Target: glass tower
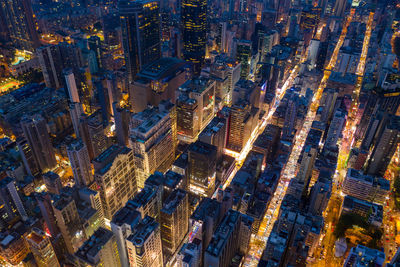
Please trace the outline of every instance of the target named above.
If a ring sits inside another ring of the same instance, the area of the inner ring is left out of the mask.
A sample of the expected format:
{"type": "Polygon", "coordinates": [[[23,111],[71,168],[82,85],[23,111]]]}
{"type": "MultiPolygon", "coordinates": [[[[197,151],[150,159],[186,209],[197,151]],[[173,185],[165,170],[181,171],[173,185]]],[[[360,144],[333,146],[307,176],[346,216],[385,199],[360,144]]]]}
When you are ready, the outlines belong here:
{"type": "Polygon", "coordinates": [[[136,74],[146,65],[160,58],[161,56],[161,46],[160,29],[161,25],[159,16],[160,10],[159,1],[143,0],[136,1],[124,0],[119,1],[119,10],[121,22],[123,46],[129,81],[132,82],[136,74]]]}
{"type": "Polygon", "coordinates": [[[181,10],[181,23],[183,26],[183,55],[184,59],[193,63],[193,69],[195,76],[200,74],[202,65],[204,61],[205,56],[206,44],[206,36],[207,0],[183,0],[181,10]]]}

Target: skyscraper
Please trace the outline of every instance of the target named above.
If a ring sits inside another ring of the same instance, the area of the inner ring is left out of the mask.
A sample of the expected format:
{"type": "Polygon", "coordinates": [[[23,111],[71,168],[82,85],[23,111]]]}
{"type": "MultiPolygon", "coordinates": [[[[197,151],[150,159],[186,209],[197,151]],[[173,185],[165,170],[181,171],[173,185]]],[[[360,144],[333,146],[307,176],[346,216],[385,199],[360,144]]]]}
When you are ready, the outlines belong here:
{"type": "Polygon", "coordinates": [[[93,153],[93,157],[95,157],[102,153],[107,147],[108,142],[107,141],[107,137],[104,132],[104,128],[103,124],[98,116],[90,116],[88,122],[87,121],[88,129],[88,135],[90,139],[91,146],[93,153]]]}
{"type": "Polygon", "coordinates": [[[101,41],[99,37],[97,36],[90,36],[92,37],[88,38],[88,43],[89,49],[95,52],[97,63],[98,67],[100,68],[104,67],[102,65],[102,60],[103,54],[101,45],[101,41]]]}
{"type": "Polygon", "coordinates": [[[176,189],[165,201],[163,207],[161,211],[161,233],[163,248],[164,260],[166,260],[175,253],[188,231],[189,221],[188,193],[181,189],[176,189]]]}
{"type": "Polygon", "coordinates": [[[73,197],[66,192],[63,192],[59,195],[54,195],[52,199],[52,205],[56,221],[64,240],[66,248],[69,254],[73,254],[81,246],[83,242],[85,237],[83,236],[80,215],[79,217],[77,206],[73,197]]]}
{"type": "Polygon", "coordinates": [[[92,173],[92,169],[90,161],[88,149],[81,139],[78,139],[73,142],[67,147],[67,151],[68,157],[70,161],[75,181],[75,184],[79,187],[90,186],[95,178],[92,173]]]}
{"type": "Polygon", "coordinates": [[[130,266],[145,267],[163,267],[163,255],[162,248],[160,231],[160,227],[158,223],[152,217],[146,216],[134,229],[134,233],[126,239],[126,243],[128,250],[128,257],[130,266]]]}
{"type": "MultiPolygon", "coordinates": [[[[35,28],[34,15],[32,10],[31,1],[27,0],[6,0],[0,2],[0,14],[5,17],[2,18],[7,26],[9,34],[13,43],[18,49],[32,51],[40,45],[39,38],[35,28]]],[[[0,23],[4,23],[1,19],[0,23]]]]}
{"type": "Polygon", "coordinates": [[[80,100],[76,83],[74,74],[72,69],[70,68],[64,70],[64,75],[68,91],[70,100],[71,102],[76,103],[80,102],[80,100]]]}
{"type": "Polygon", "coordinates": [[[182,36],[183,42],[183,57],[184,59],[193,63],[193,70],[195,75],[199,75],[204,61],[206,49],[207,17],[207,0],[183,0],[181,8],[181,25],[183,25],[183,32],[182,36]]]}
{"type": "Polygon", "coordinates": [[[189,146],[189,150],[188,154],[189,160],[189,185],[190,191],[194,193],[202,196],[206,196],[210,197],[214,190],[216,178],[216,166],[217,148],[213,145],[212,145],[198,141],[189,146]]]}
{"type": "Polygon", "coordinates": [[[345,13],[347,2],[349,1],[343,0],[336,0],[335,5],[333,10],[334,16],[336,16],[340,17],[344,16],[344,11],[345,13]]]}
{"type": "Polygon", "coordinates": [[[10,222],[18,216],[20,216],[24,221],[28,219],[28,216],[23,205],[21,198],[20,198],[13,179],[8,176],[0,181],[0,214],[3,221],[10,222]]]}
{"type": "Polygon", "coordinates": [[[230,110],[230,118],[229,127],[228,140],[227,147],[232,150],[240,152],[243,148],[250,137],[258,122],[259,109],[251,107],[248,102],[244,101],[240,101],[232,106],[230,110]]]}
{"type": "Polygon", "coordinates": [[[119,10],[121,21],[122,35],[122,39],[125,58],[125,62],[127,67],[129,83],[133,81],[136,74],[146,65],[160,58],[161,56],[161,37],[160,28],[161,26],[159,12],[159,1],[149,0],[132,1],[128,0],[121,0],[119,3],[119,10]]]}
{"type": "Polygon", "coordinates": [[[120,267],[121,265],[118,255],[119,254],[116,239],[112,232],[104,228],[100,227],[79,249],[75,254],[76,260],[76,266],[80,267],[93,266],[101,266],[120,267]]]}
{"type": "Polygon", "coordinates": [[[174,143],[172,139],[172,131],[171,127],[174,123],[168,111],[161,111],[155,108],[150,108],[138,113],[134,114],[131,119],[130,132],[130,138],[129,142],[134,154],[136,177],[139,188],[143,188],[145,180],[148,176],[156,171],[160,171],[165,172],[172,164],[175,158],[174,143]]]}
{"type": "Polygon", "coordinates": [[[65,82],[64,83],[63,70],[66,68],[72,68],[75,75],[79,74],[79,68],[84,67],[81,51],[77,45],[62,42],[56,45],[48,45],[40,47],[36,51],[45,82],[47,87],[52,88],[60,88],[64,86],[65,82]]]}
{"type": "Polygon", "coordinates": [[[50,266],[55,267],[59,267],[60,265],[55,253],[52,245],[50,241],[49,237],[47,237],[45,233],[39,229],[33,228],[32,232],[28,235],[27,235],[26,239],[29,245],[31,252],[32,252],[38,266],[41,267],[46,267],[50,266]]]}
{"type": "Polygon", "coordinates": [[[60,194],[60,192],[63,186],[62,185],[60,177],[58,174],[50,171],[50,172],[45,173],[42,175],[44,183],[48,192],[52,194],[60,194]]]}
{"type": "Polygon", "coordinates": [[[129,262],[128,253],[126,245],[128,243],[126,239],[133,233],[135,227],[140,221],[142,217],[140,212],[137,211],[135,206],[129,202],[113,216],[111,223],[111,229],[113,233],[116,238],[116,241],[118,246],[119,256],[121,263],[121,267],[130,267],[129,262]]]}
{"type": "Polygon", "coordinates": [[[24,137],[20,137],[16,140],[18,147],[19,151],[27,174],[34,176],[39,175],[40,171],[37,164],[33,154],[33,152],[27,141],[24,137]]]}
{"type": "Polygon", "coordinates": [[[123,108],[119,107],[118,103],[115,101],[112,105],[113,109],[115,125],[117,141],[118,144],[122,146],[127,146],[128,144],[128,140],[129,124],[131,115],[129,109],[127,108],[123,108]]]}
{"type": "Polygon", "coordinates": [[[250,70],[250,61],[252,54],[252,45],[251,41],[245,40],[241,40],[237,42],[236,53],[236,60],[241,63],[241,72],[240,76],[242,79],[246,79],[249,74],[250,70]]]}
{"type": "Polygon", "coordinates": [[[63,70],[61,55],[58,45],[47,45],[37,49],[37,54],[40,65],[46,85],[47,87],[52,88],[61,88],[62,84],[62,68],[63,70]]]}
{"type": "Polygon", "coordinates": [[[177,90],[188,78],[188,69],[189,63],[175,58],[162,58],[149,64],[141,69],[129,90],[130,102],[133,112],[141,112],[149,105],[157,106],[162,101],[171,100],[174,104],[176,98],[177,90]]]}
{"type": "Polygon", "coordinates": [[[204,257],[204,266],[229,266],[231,261],[234,256],[238,251],[240,247],[241,217],[241,213],[233,210],[229,210],[225,215],[221,222],[218,226],[214,233],[212,238],[205,252],[204,257]]]}
{"type": "Polygon", "coordinates": [[[95,172],[95,179],[97,186],[96,190],[100,192],[104,213],[104,217],[109,220],[111,220],[113,215],[121,208],[122,208],[129,199],[133,197],[137,190],[137,186],[135,177],[134,168],[133,152],[129,148],[116,145],[112,145],[92,161],[95,172]]]}
{"type": "Polygon", "coordinates": [[[38,165],[42,171],[50,170],[55,167],[57,163],[56,160],[55,155],[49,135],[47,131],[47,127],[46,122],[43,117],[38,114],[36,114],[30,117],[24,117],[21,121],[21,126],[25,136],[33,152],[34,157],[38,165]]]}
{"type": "Polygon", "coordinates": [[[81,133],[79,128],[80,126],[80,119],[82,115],[82,113],[84,113],[82,104],[78,102],[74,102],[76,103],[70,103],[69,106],[71,119],[75,135],[78,137],[81,137],[81,133]]]}
{"type": "Polygon", "coordinates": [[[53,208],[51,202],[52,202],[50,193],[45,192],[41,192],[43,193],[34,194],[41,212],[41,214],[45,222],[50,235],[54,238],[56,238],[60,233],[60,231],[56,223],[56,221],[53,208]]]}
{"type": "Polygon", "coordinates": [[[383,176],[397,148],[400,141],[400,116],[393,116],[384,128],[378,139],[370,157],[370,159],[367,170],[368,174],[377,175],[383,176]]]}

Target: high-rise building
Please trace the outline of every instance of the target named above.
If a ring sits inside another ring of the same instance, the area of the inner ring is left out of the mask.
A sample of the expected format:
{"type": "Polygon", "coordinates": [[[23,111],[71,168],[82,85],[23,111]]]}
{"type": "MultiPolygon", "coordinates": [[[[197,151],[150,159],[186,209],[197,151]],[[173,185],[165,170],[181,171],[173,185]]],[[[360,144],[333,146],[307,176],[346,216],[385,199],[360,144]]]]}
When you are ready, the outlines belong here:
{"type": "Polygon", "coordinates": [[[60,265],[52,245],[49,238],[44,232],[37,228],[33,228],[31,233],[26,236],[26,240],[28,243],[31,251],[36,261],[37,267],[46,267],[50,266],[55,267],[60,267],[60,265]]]}
{"type": "Polygon", "coordinates": [[[327,136],[324,147],[335,147],[345,125],[346,119],[347,117],[345,112],[341,110],[336,110],[334,114],[328,131],[327,136]]]}
{"type": "Polygon", "coordinates": [[[47,131],[47,126],[45,121],[43,117],[38,114],[36,114],[30,117],[24,117],[21,121],[21,126],[24,134],[33,152],[34,157],[36,162],[42,171],[50,170],[55,167],[57,163],[56,160],[55,155],[49,135],[47,131]]]}
{"type": "Polygon", "coordinates": [[[214,116],[215,98],[215,88],[216,84],[215,80],[203,77],[196,77],[184,83],[179,89],[180,94],[177,103],[177,116],[178,138],[179,139],[185,142],[192,142],[196,139],[199,132],[206,127],[214,116]]]}
{"type": "Polygon", "coordinates": [[[188,63],[182,60],[175,58],[161,58],[143,67],[140,72],[137,73],[137,76],[133,83],[129,88],[130,100],[131,105],[134,112],[141,112],[148,106],[146,105],[158,106],[161,101],[171,100],[175,104],[177,89],[187,81],[189,74],[188,67],[188,63]]]}
{"type": "Polygon", "coordinates": [[[322,213],[326,208],[331,195],[331,182],[326,179],[318,179],[318,180],[313,186],[311,190],[310,197],[310,201],[309,212],[315,215],[321,215],[322,213]]]}
{"type": "Polygon", "coordinates": [[[221,207],[221,203],[215,199],[207,198],[203,198],[199,204],[196,209],[192,214],[190,218],[190,224],[191,234],[189,234],[189,242],[196,238],[200,239],[202,243],[202,250],[200,259],[203,259],[204,252],[212,238],[212,236],[219,223],[222,211],[221,207]]]}
{"type": "MultiPolygon", "coordinates": [[[[345,261],[343,266],[363,266],[361,265],[384,266],[385,264],[385,253],[379,250],[366,247],[362,245],[357,245],[357,247],[352,247],[348,256],[345,261]]],[[[342,1],[345,2],[347,1],[342,1]]]]}
{"type": "Polygon", "coordinates": [[[178,266],[181,267],[197,267],[201,266],[202,256],[202,244],[200,239],[195,238],[192,242],[186,243],[182,246],[182,248],[177,256],[178,266]]]}
{"type": "Polygon", "coordinates": [[[195,139],[200,131],[200,125],[198,113],[200,112],[198,106],[197,100],[187,97],[189,96],[185,94],[181,94],[177,100],[177,132],[179,137],[185,141],[189,142],[195,139]]]}
{"type": "Polygon", "coordinates": [[[36,51],[45,82],[47,87],[52,88],[62,88],[65,84],[63,74],[63,70],[66,68],[72,68],[75,75],[79,72],[79,68],[83,67],[83,61],[81,53],[79,48],[75,45],[62,42],[56,45],[48,45],[40,47],[36,51]]]}
{"type": "Polygon", "coordinates": [[[79,127],[80,127],[80,119],[83,113],[83,107],[81,103],[77,102],[75,103],[70,103],[69,106],[70,114],[73,127],[75,135],[79,138],[81,134],[79,127]]]}
{"type": "Polygon", "coordinates": [[[28,219],[28,216],[22,202],[15,185],[13,178],[7,177],[0,181],[0,213],[2,220],[8,223],[12,221],[19,216],[24,221],[28,219]]]}
{"type": "Polygon", "coordinates": [[[11,232],[6,232],[0,233],[0,256],[8,263],[13,266],[19,265],[29,253],[29,249],[25,240],[23,236],[17,232],[11,232]]]}
{"type": "Polygon", "coordinates": [[[80,187],[90,186],[93,182],[94,178],[92,171],[92,167],[90,161],[88,149],[81,139],[76,139],[67,147],[67,151],[76,185],[80,187]]]}
{"type": "Polygon", "coordinates": [[[366,201],[353,197],[349,196],[345,196],[339,213],[343,214],[348,213],[357,214],[367,219],[369,223],[379,228],[382,224],[383,218],[383,206],[370,202],[366,201]]]}
{"type": "Polygon", "coordinates": [[[217,148],[213,145],[208,144],[200,141],[196,141],[190,145],[188,150],[189,168],[188,167],[189,189],[190,191],[201,196],[206,196],[210,197],[214,191],[215,187],[216,178],[216,174],[217,148]]]}
{"type": "Polygon", "coordinates": [[[251,107],[248,103],[244,101],[240,101],[232,106],[230,110],[230,116],[229,127],[228,140],[227,147],[232,150],[240,152],[244,147],[258,123],[259,112],[258,108],[251,107]]]}
{"type": "Polygon", "coordinates": [[[312,172],[316,158],[317,154],[317,150],[311,146],[306,146],[304,149],[301,159],[296,177],[298,179],[303,182],[304,182],[305,186],[308,186],[309,183],[311,178],[312,172]]]}
{"type": "Polygon", "coordinates": [[[217,104],[218,102],[228,105],[232,105],[232,94],[235,84],[239,81],[240,77],[241,68],[241,64],[233,59],[222,55],[218,55],[215,59],[214,63],[210,66],[210,78],[216,80],[216,88],[215,95],[217,104]]]}
{"type": "Polygon", "coordinates": [[[215,98],[215,87],[216,83],[211,79],[203,77],[197,77],[192,79],[185,82],[179,89],[180,94],[187,94],[191,99],[195,99],[198,105],[199,111],[198,115],[199,117],[200,130],[202,130],[211,120],[214,116],[215,98]]]}
{"type": "Polygon", "coordinates": [[[189,206],[188,193],[182,189],[178,189],[171,193],[171,194],[164,202],[160,217],[161,217],[161,231],[162,245],[164,258],[164,262],[175,253],[188,231],[189,221],[189,206]]]}
{"type": "Polygon", "coordinates": [[[86,146],[89,152],[89,156],[91,160],[103,152],[108,146],[108,141],[107,137],[104,132],[104,127],[101,116],[100,112],[95,112],[88,117],[84,114],[80,115],[79,128],[79,132],[80,132],[78,136],[82,139],[86,146]]]}
{"type": "Polygon", "coordinates": [[[35,197],[38,203],[39,209],[40,207],[41,214],[44,220],[50,235],[54,238],[56,238],[60,233],[60,231],[57,225],[52,206],[52,201],[51,196],[50,194],[46,192],[42,192],[42,193],[35,194],[35,197]]]}
{"type": "Polygon", "coordinates": [[[43,176],[43,180],[46,187],[47,191],[48,192],[52,194],[60,194],[60,192],[63,186],[62,185],[61,180],[59,175],[55,173],[50,171],[51,172],[44,173],[43,176]]]}
{"type": "Polygon", "coordinates": [[[234,88],[232,95],[232,103],[235,104],[241,101],[246,101],[252,106],[257,107],[255,108],[260,108],[261,105],[260,100],[264,100],[260,98],[265,96],[261,95],[262,90],[260,90],[260,86],[253,82],[249,80],[240,79],[235,85],[234,88]]]}
{"type": "Polygon", "coordinates": [[[117,102],[115,102],[111,105],[113,105],[113,109],[115,125],[117,140],[118,144],[122,146],[126,146],[128,145],[129,135],[128,137],[129,129],[129,124],[131,115],[129,109],[119,107],[117,102]]]}
{"type": "Polygon", "coordinates": [[[225,119],[224,118],[214,117],[206,127],[199,135],[199,140],[205,143],[216,146],[217,148],[217,160],[218,160],[222,157],[224,148],[225,148],[226,143],[227,139],[227,123],[225,119]]]}
{"type": "Polygon", "coordinates": [[[99,37],[94,35],[89,38],[88,39],[88,43],[89,49],[95,52],[97,64],[99,68],[101,68],[103,67],[102,60],[103,54],[101,41],[99,37]]]}
{"type": "Polygon", "coordinates": [[[65,79],[66,84],[68,91],[70,102],[75,103],[79,103],[80,101],[78,90],[76,83],[75,76],[73,72],[72,68],[68,68],[63,71],[65,79]]]}
{"type": "Polygon", "coordinates": [[[119,253],[117,245],[116,238],[111,231],[101,227],[79,248],[79,250],[75,253],[76,263],[75,261],[76,266],[81,267],[91,266],[96,267],[106,266],[115,267],[120,267],[121,265],[120,260],[118,256],[119,253]]]}
{"type": "Polygon", "coordinates": [[[299,105],[299,101],[298,94],[293,93],[288,100],[287,103],[285,115],[283,128],[282,131],[282,137],[283,139],[288,138],[290,139],[292,135],[293,136],[296,124],[297,118],[297,112],[299,105]]]}
{"type": "Polygon", "coordinates": [[[126,244],[128,251],[128,257],[130,266],[145,267],[163,267],[163,255],[161,239],[160,228],[159,223],[152,218],[147,215],[140,223],[135,226],[134,231],[126,240],[126,244]]]}
{"type": "Polygon", "coordinates": [[[33,154],[33,152],[27,141],[24,137],[20,137],[16,140],[18,148],[18,149],[20,153],[25,169],[28,175],[35,176],[39,175],[40,171],[37,164],[33,154]]]}
{"type": "Polygon", "coordinates": [[[134,154],[136,177],[139,189],[144,187],[144,182],[148,176],[156,171],[165,172],[172,164],[175,158],[174,143],[172,139],[172,126],[174,123],[168,111],[155,108],[149,108],[141,112],[134,114],[131,119],[130,130],[130,138],[129,142],[134,154]]]}
{"type": "Polygon", "coordinates": [[[40,44],[38,35],[36,31],[36,27],[33,14],[31,2],[28,0],[7,0],[0,3],[0,13],[3,17],[4,22],[0,20],[1,23],[5,23],[8,28],[8,33],[11,40],[16,48],[23,50],[27,50],[33,52],[40,44]]]}
{"type": "Polygon", "coordinates": [[[336,0],[333,10],[334,17],[335,16],[340,17],[343,17],[346,9],[347,3],[347,1],[345,0],[336,0]]]}
{"type": "Polygon", "coordinates": [[[181,3],[181,25],[183,25],[182,40],[183,38],[183,58],[187,61],[193,62],[193,71],[195,75],[199,75],[204,62],[206,51],[207,18],[207,0],[183,0],[181,3]]]}
{"type": "Polygon", "coordinates": [[[389,193],[390,189],[390,182],[382,177],[374,177],[370,175],[365,175],[362,171],[358,171],[354,169],[349,168],[346,176],[343,182],[343,187],[342,189],[345,194],[364,200],[382,204],[385,203],[386,197],[389,193]]]}
{"type": "Polygon", "coordinates": [[[134,198],[128,201],[128,204],[136,209],[141,214],[142,218],[149,216],[153,218],[159,222],[160,220],[160,211],[162,207],[162,187],[149,186],[145,186],[134,198]]]}
{"type": "Polygon", "coordinates": [[[100,193],[105,218],[111,220],[113,215],[121,208],[124,206],[127,201],[133,197],[137,190],[136,177],[135,179],[133,152],[129,148],[116,145],[112,145],[92,161],[94,167],[95,181],[97,185],[97,189],[100,193]]]}
{"type": "Polygon", "coordinates": [[[317,27],[319,22],[321,10],[321,8],[312,6],[305,6],[301,12],[300,19],[300,27],[303,31],[307,29],[311,30],[317,27]]]}
{"type": "MultiPolygon", "coordinates": [[[[162,206],[162,202],[166,200],[169,196],[173,192],[177,189],[181,189],[186,190],[186,181],[182,175],[175,172],[171,170],[169,170],[164,174],[160,172],[156,172],[148,177],[145,182],[145,191],[147,187],[156,189],[156,194],[152,193],[148,195],[152,197],[148,199],[147,205],[139,204],[138,209],[143,215],[147,214],[152,217],[159,221],[159,211],[162,206]],[[160,209],[158,209],[158,204],[161,205],[160,209]],[[160,198],[162,200],[161,204],[160,204],[160,198]],[[152,212],[155,215],[151,215],[152,212]]],[[[151,192],[150,189],[146,191],[151,192]]]]}
{"type": "Polygon", "coordinates": [[[129,83],[133,81],[137,73],[146,65],[160,58],[161,56],[161,36],[160,29],[161,25],[160,20],[159,1],[149,0],[132,1],[126,0],[121,0],[119,3],[119,12],[121,20],[122,36],[122,40],[125,58],[128,74],[129,83]]]}
{"type": "Polygon", "coordinates": [[[129,200],[126,205],[115,214],[111,222],[111,229],[113,233],[116,238],[116,240],[118,247],[120,261],[122,267],[130,267],[129,263],[128,252],[126,244],[127,243],[126,239],[133,233],[135,227],[140,221],[142,217],[141,212],[137,211],[135,206],[131,205],[129,200]]]}
{"type": "Polygon", "coordinates": [[[108,142],[107,137],[104,132],[104,126],[99,117],[100,116],[90,116],[88,119],[87,124],[88,134],[93,154],[93,157],[96,157],[102,153],[106,148],[107,150],[108,142]]]}
{"type": "Polygon", "coordinates": [[[204,257],[204,266],[215,266],[224,267],[229,266],[234,256],[238,251],[240,243],[239,239],[241,227],[241,213],[233,210],[229,210],[225,215],[221,222],[218,226],[214,233],[212,238],[205,252],[204,257]]]}
{"type": "Polygon", "coordinates": [[[396,116],[391,118],[391,119],[382,131],[381,135],[379,136],[376,144],[371,155],[367,170],[368,173],[370,174],[383,176],[395,152],[400,141],[400,116],[396,116]]]}
{"type": "Polygon", "coordinates": [[[100,226],[104,226],[104,215],[103,208],[102,206],[100,193],[87,187],[82,187],[84,188],[80,188],[78,192],[80,201],[83,201],[89,204],[95,210],[96,210],[99,215],[100,221],[100,226]]]}
{"type": "Polygon", "coordinates": [[[38,48],[36,51],[41,68],[45,82],[47,87],[52,88],[61,88],[62,84],[62,71],[61,56],[58,45],[48,45],[38,48]]]}
{"type": "Polygon", "coordinates": [[[62,192],[62,193],[58,195],[54,195],[52,203],[54,214],[56,221],[64,240],[66,248],[69,254],[73,254],[81,246],[84,241],[85,237],[82,231],[82,226],[80,216],[79,217],[77,206],[73,197],[66,192],[62,192]]]}
{"type": "Polygon", "coordinates": [[[246,80],[249,74],[250,70],[250,61],[252,54],[252,45],[251,41],[245,40],[241,40],[237,42],[236,53],[236,60],[241,63],[241,72],[240,76],[241,78],[246,80]]]}

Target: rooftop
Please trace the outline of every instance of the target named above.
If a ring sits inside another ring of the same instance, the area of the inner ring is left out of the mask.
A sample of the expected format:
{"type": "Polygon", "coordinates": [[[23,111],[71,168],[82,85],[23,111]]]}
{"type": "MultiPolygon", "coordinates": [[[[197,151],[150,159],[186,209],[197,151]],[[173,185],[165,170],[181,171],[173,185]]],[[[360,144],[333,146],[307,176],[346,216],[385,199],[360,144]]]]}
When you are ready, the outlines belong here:
{"type": "Polygon", "coordinates": [[[183,199],[186,197],[187,193],[187,192],[181,189],[176,189],[178,190],[173,191],[164,202],[161,212],[167,214],[172,214],[176,209],[183,199]]]}
{"type": "Polygon", "coordinates": [[[221,253],[221,251],[226,244],[230,236],[234,230],[238,220],[240,220],[240,212],[235,211],[233,210],[229,210],[226,214],[214,233],[212,238],[206,250],[209,254],[217,256],[221,253]]]}
{"type": "Polygon", "coordinates": [[[104,228],[100,227],[78,250],[75,254],[78,257],[83,260],[92,264],[96,264],[96,257],[97,255],[109,241],[113,236],[112,232],[104,228]]]}
{"type": "Polygon", "coordinates": [[[193,153],[193,152],[206,155],[212,155],[216,153],[217,149],[214,145],[210,145],[210,144],[199,141],[195,141],[197,142],[193,143],[190,145],[188,150],[193,153]]]}
{"type": "Polygon", "coordinates": [[[166,111],[160,111],[159,109],[155,108],[147,108],[141,112],[133,114],[131,120],[131,134],[136,134],[137,136],[137,133],[144,134],[148,133],[151,129],[159,123],[166,117],[170,114],[166,111]]]}
{"type": "Polygon", "coordinates": [[[113,144],[115,145],[112,145],[103,152],[92,161],[94,165],[95,171],[97,173],[101,174],[101,175],[107,172],[112,165],[113,162],[118,155],[123,154],[128,154],[131,150],[130,148],[117,145],[113,144]]]}
{"type": "Polygon", "coordinates": [[[115,214],[112,219],[112,224],[114,224],[118,226],[122,226],[123,224],[127,224],[131,226],[131,227],[135,225],[139,222],[141,218],[141,214],[136,209],[136,205],[133,205],[129,200],[126,205],[115,214]]]}
{"type": "Polygon", "coordinates": [[[200,76],[201,77],[194,78],[185,82],[179,89],[180,91],[187,92],[193,92],[198,93],[200,94],[210,86],[214,81],[208,78],[200,76]]]}
{"type": "Polygon", "coordinates": [[[133,232],[127,239],[127,240],[131,242],[137,247],[142,247],[145,242],[151,234],[152,232],[156,230],[159,225],[152,217],[148,216],[146,216],[135,228],[133,232]]]}
{"type": "Polygon", "coordinates": [[[155,197],[157,193],[157,189],[154,187],[144,187],[133,199],[129,200],[130,205],[135,206],[138,208],[144,206],[150,202],[155,197]]]}
{"type": "Polygon", "coordinates": [[[208,217],[214,217],[216,220],[219,215],[220,209],[222,204],[215,199],[207,198],[203,198],[202,200],[196,209],[191,216],[191,219],[205,221],[207,216],[208,217]]]}
{"type": "Polygon", "coordinates": [[[144,67],[137,75],[139,78],[143,78],[151,80],[159,80],[164,79],[164,80],[169,78],[169,76],[173,76],[176,72],[185,68],[187,63],[185,61],[175,58],[162,58],[144,67]]]}

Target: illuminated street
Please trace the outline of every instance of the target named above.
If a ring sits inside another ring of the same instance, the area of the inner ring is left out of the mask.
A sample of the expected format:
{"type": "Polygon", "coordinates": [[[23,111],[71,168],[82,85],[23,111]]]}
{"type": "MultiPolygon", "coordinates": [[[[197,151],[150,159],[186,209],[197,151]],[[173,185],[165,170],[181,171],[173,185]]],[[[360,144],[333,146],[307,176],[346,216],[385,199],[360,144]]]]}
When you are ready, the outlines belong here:
{"type": "MultiPolygon", "coordinates": [[[[357,124],[356,115],[358,111],[358,99],[362,84],[369,44],[370,39],[373,26],[374,13],[372,11],[369,16],[366,32],[359,64],[357,68],[357,73],[358,77],[355,86],[352,97],[352,103],[348,115],[345,127],[343,130],[343,136],[340,142],[337,168],[334,176],[332,190],[332,195],[325,213],[325,225],[329,226],[325,228],[326,232],[321,243],[325,249],[322,250],[322,254],[326,256],[315,263],[315,266],[334,266],[341,263],[341,259],[335,258],[333,254],[335,238],[331,229],[333,223],[337,223],[340,214],[339,212],[343,199],[339,185],[343,180],[346,173],[346,167],[345,165],[348,158],[357,124]]],[[[316,255],[321,254],[321,250],[317,250],[316,255]]]]}
{"type": "Polygon", "coordinates": [[[255,1],[196,0],[168,1],[136,0],[96,1],[73,0],[57,1],[0,0],[0,266],[197,267],[321,267],[400,266],[400,0],[277,0],[255,1]]]}
{"type": "Polygon", "coordinates": [[[253,236],[250,245],[250,249],[245,262],[244,266],[256,266],[260,258],[273,226],[277,218],[280,206],[291,178],[295,177],[297,162],[303,147],[304,143],[315,117],[317,106],[318,108],[319,101],[330,75],[330,71],[335,64],[339,52],[347,33],[347,28],[351,21],[354,11],[352,10],[346,21],[338,41],[323,77],[321,80],[320,85],[315,93],[301,131],[296,135],[294,145],[288,161],[281,175],[277,189],[271,201],[263,221],[262,222],[257,236],[253,236]]]}

